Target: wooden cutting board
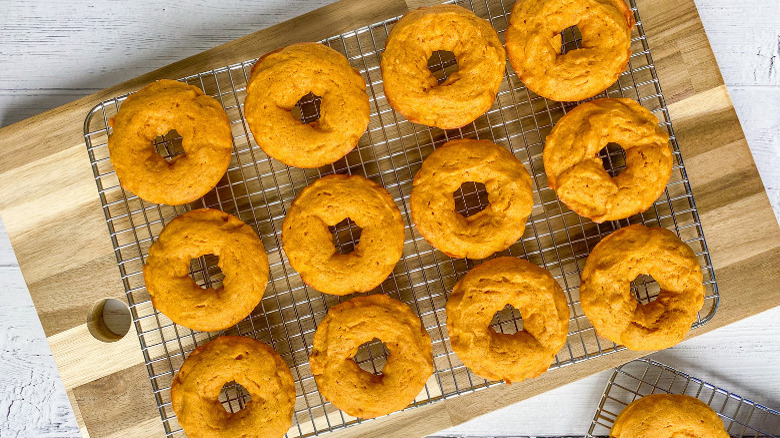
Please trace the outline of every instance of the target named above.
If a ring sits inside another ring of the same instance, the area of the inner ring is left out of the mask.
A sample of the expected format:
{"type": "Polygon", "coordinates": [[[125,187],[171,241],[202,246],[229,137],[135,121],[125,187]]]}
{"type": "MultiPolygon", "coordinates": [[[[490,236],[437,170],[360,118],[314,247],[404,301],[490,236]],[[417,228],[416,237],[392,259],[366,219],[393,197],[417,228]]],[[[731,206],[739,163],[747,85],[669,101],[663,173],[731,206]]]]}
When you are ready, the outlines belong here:
{"type": "MultiPolygon", "coordinates": [[[[87,328],[87,315],[95,302],[108,296],[126,301],[84,143],[82,126],[86,113],[101,100],[135,90],[159,78],[176,78],[249,59],[294,42],[314,41],[402,14],[411,8],[436,2],[427,0],[341,1],[184,60],[0,130],[0,211],[84,437],[138,437],[165,436],[137,338],[133,330],[119,342],[105,343],[93,339],[87,328]]],[[[698,335],[780,305],[780,232],[702,26],[693,0],[637,0],[647,35],[686,166],[717,275],[722,301],[714,320],[689,335],[698,335]]],[[[330,436],[423,436],[643,355],[626,351],[549,372],[535,380],[500,386],[428,405],[350,428],[330,436]]]]}

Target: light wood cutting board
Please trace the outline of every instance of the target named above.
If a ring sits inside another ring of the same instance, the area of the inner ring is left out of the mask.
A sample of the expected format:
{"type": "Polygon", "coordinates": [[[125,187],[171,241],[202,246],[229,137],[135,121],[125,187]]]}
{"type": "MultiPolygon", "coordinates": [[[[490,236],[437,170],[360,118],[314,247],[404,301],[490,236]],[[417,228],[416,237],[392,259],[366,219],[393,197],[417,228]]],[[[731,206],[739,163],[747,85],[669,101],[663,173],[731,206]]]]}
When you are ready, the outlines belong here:
{"type": "MultiPolygon", "coordinates": [[[[145,437],[164,434],[135,332],[110,345],[93,339],[86,327],[87,314],[95,301],[111,296],[125,301],[124,293],[85,148],[81,126],[88,111],[99,101],[135,90],[158,78],[176,78],[256,57],[268,51],[297,41],[315,41],[355,28],[403,14],[407,9],[435,2],[425,0],[389,1],[344,0],[253,34],[0,130],[0,211],[84,436],[99,437],[145,437]]],[[[689,336],[695,336],[779,305],[780,293],[777,286],[780,275],[780,232],[692,0],[637,0],[709,245],[721,293],[721,307],[712,321],[689,336]]],[[[422,436],[638,357],[642,354],[626,351],[546,373],[540,378],[510,386],[503,385],[397,414],[338,432],[331,436],[422,436]]]]}

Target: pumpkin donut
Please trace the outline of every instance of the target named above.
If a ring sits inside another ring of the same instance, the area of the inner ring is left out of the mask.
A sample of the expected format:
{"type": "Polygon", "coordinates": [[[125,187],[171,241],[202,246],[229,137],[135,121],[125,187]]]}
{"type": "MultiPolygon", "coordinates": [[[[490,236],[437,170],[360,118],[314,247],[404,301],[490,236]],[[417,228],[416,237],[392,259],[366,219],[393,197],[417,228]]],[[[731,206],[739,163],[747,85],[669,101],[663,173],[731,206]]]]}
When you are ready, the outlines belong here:
{"type": "Polygon", "coordinates": [[[404,227],[400,212],[393,199],[387,191],[377,184],[361,176],[339,175],[329,175],[316,181],[301,192],[290,207],[282,225],[282,235],[283,247],[291,265],[298,272],[305,283],[322,293],[338,295],[369,291],[380,285],[393,270],[403,253],[404,241],[404,227]],[[350,254],[340,254],[333,244],[329,226],[333,226],[349,217],[356,225],[362,229],[359,242],[350,254]]]}
{"type": "Polygon", "coordinates": [[[625,346],[631,350],[657,350],[667,348],[681,342],[695,320],[704,300],[704,291],[702,271],[695,253],[671,231],[661,228],[648,228],[638,224],[617,230],[597,244],[586,260],[580,288],[580,300],[584,313],[593,325],[598,335],[625,346]],[[630,284],[639,274],[650,275],[659,284],[661,291],[655,301],[640,305],[631,292],[630,284]]]}
{"type": "Polygon", "coordinates": [[[298,43],[273,51],[259,58],[252,70],[248,85],[244,109],[246,119],[256,142],[268,155],[290,166],[306,168],[315,168],[332,163],[343,157],[357,145],[369,122],[369,102],[365,83],[359,72],[353,68],[342,54],[320,43],[298,43]],[[298,101],[310,92],[321,98],[318,120],[304,124],[290,112],[298,101]]]}
{"type": "Polygon", "coordinates": [[[614,83],[625,69],[631,54],[631,31],[634,25],[634,16],[623,0],[518,0],[512,10],[506,34],[506,47],[510,62],[517,75],[527,88],[541,96],[558,101],[577,101],[592,97],[605,90],[614,83]],[[576,24],[582,36],[581,48],[561,54],[561,35],[564,30],[576,24]]]}
{"type": "Polygon", "coordinates": [[[179,423],[190,438],[202,438],[243,437],[248,438],[279,438],[285,435],[291,425],[296,396],[292,374],[284,360],[268,345],[247,337],[235,336],[222,336],[195,349],[187,358],[171,384],[171,402],[179,423]],[[253,398],[241,410],[234,413],[227,412],[218,398],[223,386],[231,382],[239,383],[253,398]]]}
{"type": "Polygon", "coordinates": [[[715,411],[709,405],[698,399],[687,395],[665,394],[650,394],[634,401],[624,408],[617,417],[610,432],[610,438],[662,438],[685,437],[720,438],[729,438],[729,433],[725,430],[723,422],[715,411]]]}
{"type": "Polygon", "coordinates": [[[473,12],[456,5],[437,5],[430,7],[423,7],[406,13],[393,27],[388,37],[381,61],[381,69],[385,94],[390,105],[411,122],[447,129],[459,128],[473,121],[491,107],[504,76],[506,57],[505,52],[496,32],[487,20],[477,17],[473,12]],[[428,68],[428,61],[434,51],[452,51],[457,60],[458,70],[440,84],[428,68]]]}
{"type": "Polygon", "coordinates": [[[252,312],[260,302],[265,290],[269,273],[268,259],[262,243],[255,231],[235,216],[214,209],[199,209],[178,216],[165,226],[157,239],[151,246],[143,270],[144,279],[154,307],[178,324],[194,330],[207,331],[219,331],[235,325],[252,312]],[[218,265],[224,276],[222,284],[218,289],[203,289],[189,276],[191,259],[211,253],[219,258],[218,265]]]}
{"type": "Polygon", "coordinates": [[[232,138],[230,122],[219,102],[203,93],[202,89],[177,81],[163,79],[150,84],[128,97],[122,104],[118,112],[109,122],[113,129],[108,141],[110,160],[122,187],[137,195],[145,201],[161,204],[180,205],[194,201],[208,193],[219,181],[228,168],[232,150],[232,138]],[[174,129],[182,138],[183,153],[166,160],[156,152],[153,142],[159,136],[165,135],[174,129]]]}
{"type": "Polygon", "coordinates": [[[523,235],[525,223],[531,212],[533,204],[531,179],[523,164],[505,148],[488,140],[456,139],[446,143],[428,156],[415,176],[410,199],[412,218],[418,230],[427,241],[450,257],[482,259],[509,247],[523,235]],[[467,218],[457,212],[453,194],[463,183],[470,181],[483,183],[487,189],[489,205],[481,211],[467,218]]]}
{"type": "Polygon", "coordinates": [[[508,383],[517,382],[540,375],[546,371],[567,340],[569,317],[568,303],[562,289],[548,271],[524,260],[512,257],[499,257],[485,262],[471,269],[455,286],[446,304],[447,328],[453,350],[468,368],[478,375],[487,379],[498,380],[503,379],[508,383]],[[490,326],[495,313],[503,309],[508,304],[520,311],[523,318],[523,331],[510,335],[495,332],[490,326]]]}
{"type": "Polygon", "coordinates": [[[577,214],[588,218],[598,223],[626,218],[646,210],[654,203],[663,192],[672,172],[673,160],[668,133],[658,126],[658,119],[649,111],[631,99],[619,98],[608,98],[582,103],[561,118],[546,138],[543,159],[549,186],[554,189],[559,199],[577,214]],[[597,153],[611,142],[617,143],[625,150],[626,160],[625,170],[613,178],[607,173],[597,153]]]}
{"type": "Polygon", "coordinates": [[[385,295],[371,295],[352,299],[331,308],[324,319],[320,322],[314,335],[310,366],[320,393],[329,401],[348,414],[360,418],[375,418],[404,408],[409,405],[422,390],[433,371],[432,347],[430,337],[418,318],[408,306],[385,295]],[[361,345],[376,338],[384,342],[389,354],[379,376],[361,369],[353,359],[361,345]]]}

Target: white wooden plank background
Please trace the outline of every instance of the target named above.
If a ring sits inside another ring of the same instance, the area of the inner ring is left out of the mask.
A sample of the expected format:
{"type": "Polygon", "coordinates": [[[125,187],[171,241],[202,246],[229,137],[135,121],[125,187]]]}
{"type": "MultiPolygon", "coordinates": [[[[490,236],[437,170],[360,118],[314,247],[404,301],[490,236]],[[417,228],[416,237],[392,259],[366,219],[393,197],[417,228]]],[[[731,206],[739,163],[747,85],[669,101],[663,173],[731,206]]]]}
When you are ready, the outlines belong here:
{"type": "MultiPolygon", "coordinates": [[[[325,5],[333,0],[266,0],[262,2],[189,0],[106,1],[0,0],[0,127],[12,123],[251,32],[325,5]]],[[[695,0],[776,214],[780,215],[780,2],[773,0],[695,0]]],[[[78,437],[77,428],[40,325],[4,229],[0,221],[0,437],[78,437]]],[[[653,355],[657,359],[772,407],[780,407],[780,307],[653,355]]],[[[587,429],[609,374],[602,373],[490,414],[439,434],[450,436],[547,435],[583,434],[587,429]]]]}

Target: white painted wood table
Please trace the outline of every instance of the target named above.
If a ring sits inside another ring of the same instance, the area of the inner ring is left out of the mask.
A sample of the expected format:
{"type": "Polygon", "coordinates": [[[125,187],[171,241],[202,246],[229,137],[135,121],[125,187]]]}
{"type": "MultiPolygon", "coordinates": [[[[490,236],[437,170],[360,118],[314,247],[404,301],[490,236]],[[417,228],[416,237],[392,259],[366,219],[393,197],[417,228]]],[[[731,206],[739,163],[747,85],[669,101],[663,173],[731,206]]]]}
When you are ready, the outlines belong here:
{"type": "MultiPolygon", "coordinates": [[[[266,0],[262,2],[186,0],[108,1],[0,0],[0,127],[12,123],[212,47],[327,4],[333,0],[266,0]]],[[[780,215],[780,0],[696,0],[701,17],[776,214],[780,215]]],[[[72,437],[80,435],[20,271],[4,229],[0,221],[0,437],[72,437]]],[[[655,354],[654,358],[777,409],[780,404],[780,307],[683,343],[671,349],[655,354]]],[[[444,436],[553,435],[582,435],[588,427],[609,374],[602,373],[503,409],[438,434],[444,436]]]]}

